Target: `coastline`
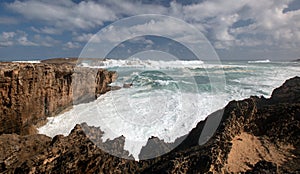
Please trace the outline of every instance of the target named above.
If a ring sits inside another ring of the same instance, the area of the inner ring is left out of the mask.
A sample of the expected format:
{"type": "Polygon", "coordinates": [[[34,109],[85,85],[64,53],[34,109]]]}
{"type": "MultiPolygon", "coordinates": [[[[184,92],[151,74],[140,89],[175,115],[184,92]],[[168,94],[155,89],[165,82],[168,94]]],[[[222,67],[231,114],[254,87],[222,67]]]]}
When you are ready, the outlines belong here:
{"type": "Polygon", "coordinates": [[[34,133],[36,133],[35,127],[45,123],[47,117],[54,116],[69,108],[74,104],[94,100],[96,96],[110,90],[109,84],[116,79],[116,72],[109,71],[102,69],[74,68],[75,65],[71,63],[57,63],[53,62],[49,63],[32,63],[2,62],[0,64],[1,68],[0,72],[1,80],[1,85],[0,89],[1,93],[0,113],[1,117],[1,124],[0,133],[15,133],[23,135],[34,133]],[[80,85],[74,86],[75,80],[80,81],[80,85]]]}
{"type": "MultiPolygon", "coordinates": [[[[90,127],[86,124],[76,125],[68,136],[57,135],[53,138],[31,132],[19,131],[1,133],[0,138],[1,153],[0,160],[0,172],[51,172],[55,173],[68,172],[80,173],[85,172],[94,172],[98,173],[107,172],[150,173],[158,173],[162,172],[171,173],[177,172],[190,173],[202,173],[211,172],[215,173],[240,172],[256,172],[269,171],[277,173],[295,172],[300,170],[298,166],[300,150],[299,136],[300,90],[300,77],[294,77],[273,91],[271,98],[253,97],[239,101],[232,101],[223,109],[222,120],[216,132],[208,142],[203,145],[199,145],[199,138],[206,122],[212,118],[220,116],[217,111],[209,115],[205,120],[200,122],[185,136],[179,138],[185,138],[181,144],[174,149],[165,155],[148,160],[134,161],[128,152],[124,150],[125,137],[121,136],[113,140],[102,142],[101,137],[103,133],[100,128],[90,127]],[[115,147],[110,150],[121,154],[125,159],[115,157],[104,151],[105,147],[115,147]],[[13,150],[16,146],[20,150],[13,150]],[[87,136],[87,131],[92,133],[87,136]]],[[[140,155],[147,156],[147,152],[155,153],[164,150],[172,149],[172,144],[163,141],[155,137],[151,137],[140,155]],[[155,149],[151,148],[151,144],[156,144],[155,149]]],[[[20,63],[18,65],[30,72],[25,67],[32,69],[37,69],[41,67],[58,72],[52,65],[48,64],[31,65],[20,63]]],[[[107,90],[95,89],[95,85],[88,83],[92,89],[88,96],[94,97],[96,92],[101,93],[107,90]]],[[[51,76],[60,79],[73,72],[68,65],[62,64],[67,74],[60,76],[51,76]]],[[[101,89],[115,78],[113,74],[107,73],[108,80],[102,83],[101,89]]],[[[22,73],[11,71],[14,73],[5,73],[13,77],[22,73]]],[[[72,95],[66,100],[68,104],[74,99],[72,95]]],[[[46,114],[37,118],[44,119],[50,115],[46,114]]],[[[1,70],[4,72],[11,72],[10,68],[1,70]]],[[[37,124],[31,120],[25,124],[32,123],[37,124]]],[[[22,116],[30,120],[26,114],[22,116]]],[[[101,70],[102,74],[109,71],[101,70]]],[[[55,115],[55,109],[51,112],[55,115]]],[[[98,84],[96,80],[91,80],[98,84]]],[[[23,81],[22,85],[26,86],[23,81]]]]}
{"type": "MultiPolygon", "coordinates": [[[[176,172],[191,173],[201,173],[212,172],[216,173],[237,172],[286,172],[299,171],[298,162],[300,149],[299,142],[299,126],[300,98],[299,93],[300,77],[296,77],[286,81],[281,87],[273,91],[271,98],[267,99],[263,97],[253,97],[239,101],[231,101],[222,111],[222,120],[220,125],[206,144],[199,145],[200,136],[206,122],[215,117],[219,117],[218,111],[211,114],[203,121],[199,122],[186,136],[177,138],[184,138],[183,142],[179,145],[175,143],[177,147],[166,154],[149,160],[134,161],[129,152],[124,150],[125,137],[121,136],[113,140],[102,142],[101,137],[103,133],[100,128],[90,127],[86,124],[76,125],[68,136],[57,135],[53,138],[38,134],[24,135],[24,131],[18,134],[4,134],[0,135],[1,154],[0,159],[0,172],[50,172],[59,173],[72,172],[76,173],[87,172],[97,173],[108,172],[147,173],[158,173],[163,172],[172,173],[176,172]],[[109,147],[112,154],[118,153],[125,158],[114,157],[102,149],[109,147]],[[249,153],[247,158],[242,157],[253,150],[258,153],[249,153]],[[13,150],[16,146],[20,150],[13,150]]],[[[143,147],[141,157],[149,152],[158,154],[163,150],[172,149],[173,144],[167,143],[155,137],[150,137],[147,145],[143,147]],[[156,148],[152,149],[154,143],[156,148]]],[[[37,69],[41,66],[51,69],[51,64],[40,64],[33,67],[37,69]]],[[[63,64],[64,70],[70,73],[68,66],[63,64]]],[[[17,66],[25,67],[29,65],[21,63],[17,66]]],[[[93,86],[93,96],[97,90],[93,86]]],[[[112,74],[107,82],[113,79],[112,74]]],[[[13,71],[12,75],[19,74],[13,71]]]]}

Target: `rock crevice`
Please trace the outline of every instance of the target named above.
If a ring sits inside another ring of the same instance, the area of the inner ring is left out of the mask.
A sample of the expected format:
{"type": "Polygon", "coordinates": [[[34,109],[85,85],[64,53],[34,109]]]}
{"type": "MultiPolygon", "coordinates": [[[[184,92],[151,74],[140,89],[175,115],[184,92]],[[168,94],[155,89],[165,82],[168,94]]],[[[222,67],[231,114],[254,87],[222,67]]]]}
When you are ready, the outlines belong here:
{"type": "Polygon", "coordinates": [[[46,117],[53,116],[76,103],[93,100],[97,95],[102,94],[110,90],[109,83],[116,79],[116,73],[102,69],[78,68],[71,64],[50,64],[44,63],[40,64],[20,63],[0,63],[0,134],[7,133],[28,134],[34,131],[33,125],[40,124],[46,120],[46,117]]]}
{"type": "MultiPolygon", "coordinates": [[[[296,77],[286,81],[281,87],[275,89],[270,99],[254,97],[239,101],[231,101],[223,110],[217,111],[208,116],[206,120],[199,122],[195,128],[191,130],[189,134],[180,138],[185,138],[180,145],[165,155],[147,160],[136,161],[116,157],[99,148],[109,147],[115,153],[120,152],[124,157],[129,155],[127,151],[123,151],[125,137],[120,137],[104,143],[100,141],[103,133],[99,128],[89,127],[85,124],[76,126],[68,136],[57,135],[52,139],[43,135],[34,135],[24,136],[12,134],[0,136],[0,172],[9,173],[127,173],[229,173],[233,172],[240,173],[296,173],[300,171],[299,163],[300,147],[300,77],[296,77]],[[221,117],[221,122],[209,140],[203,144],[199,144],[199,139],[207,121],[215,117],[221,117]]],[[[152,142],[147,143],[157,147],[157,152],[170,146],[157,138],[151,137],[152,142]]],[[[150,151],[151,147],[143,148],[150,151]]]]}

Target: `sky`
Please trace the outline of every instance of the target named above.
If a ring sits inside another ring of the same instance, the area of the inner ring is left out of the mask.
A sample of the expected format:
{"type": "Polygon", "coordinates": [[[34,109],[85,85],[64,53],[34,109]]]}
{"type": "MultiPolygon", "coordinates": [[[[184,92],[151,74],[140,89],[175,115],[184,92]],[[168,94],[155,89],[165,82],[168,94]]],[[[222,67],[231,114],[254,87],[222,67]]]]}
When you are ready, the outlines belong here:
{"type": "MultiPolygon", "coordinates": [[[[0,60],[35,60],[58,57],[78,57],[91,38],[98,32],[119,20],[137,15],[148,14],[156,14],[170,16],[182,20],[196,28],[205,36],[216,51],[221,60],[261,60],[265,59],[276,60],[291,60],[300,58],[300,0],[262,0],[258,1],[248,0],[179,0],[175,1],[165,0],[95,0],[91,1],[71,0],[2,0],[0,3],[0,60]]],[[[167,20],[161,20],[160,25],[156,25],[155,30],[162,32],[172,31],[180,27],[167,20]]],[[[166,45],[166,39],[157,40],[157,38],[151,39],[140,39],[146,42],[145,44],[139,44],[148,47],[155,41],[155,48],[166,45]]],[[[106,41],[108,42],[117,38],[114,32],[106,41]]],[[[124,33],[118,32],[118,39],[124,33]]],[[[132,44],[131,49],[135,48],[137,44],[132,44]]],[[[180,32],[185,33],[183,26],[180,32]]]]}

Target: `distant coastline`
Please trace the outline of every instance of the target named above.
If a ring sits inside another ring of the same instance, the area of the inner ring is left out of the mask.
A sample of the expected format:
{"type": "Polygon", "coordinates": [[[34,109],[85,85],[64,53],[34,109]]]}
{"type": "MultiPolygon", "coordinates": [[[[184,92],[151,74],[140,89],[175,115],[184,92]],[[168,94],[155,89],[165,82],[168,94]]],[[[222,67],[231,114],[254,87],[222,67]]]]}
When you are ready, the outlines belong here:
{"type": "MultiPolygon", "coordinates": [[[[48,57],[42,58],[0,58],[0,62],[36,62],[40,61],[42,63],[54,63],[73,62],[78,60],[79,59],[86,59],[84,58],[80,58],[73,56],[69,56],[71,57],[52,57],[46,58],[48,57]]],[[[220,58],[220,61],[223,62],[248,62],[265,61],[269,60],[271,62],[299,62],[300,60],[300,58],[288,58],[276,59],[269,58],[253,59],[236,59],[220,58]]],[[[208,59],[202,58],[201,61],[210,62],[210,60],[208,59]]],[[[186,59],[183,58],[178,60],[188,61],[190,59],[186,59]]],[[[99,58],[90,58],[93,59],[101,59],[99,58]]],[[[118,59],[116,58],[108,58],[111,59],[118,59]]]]}

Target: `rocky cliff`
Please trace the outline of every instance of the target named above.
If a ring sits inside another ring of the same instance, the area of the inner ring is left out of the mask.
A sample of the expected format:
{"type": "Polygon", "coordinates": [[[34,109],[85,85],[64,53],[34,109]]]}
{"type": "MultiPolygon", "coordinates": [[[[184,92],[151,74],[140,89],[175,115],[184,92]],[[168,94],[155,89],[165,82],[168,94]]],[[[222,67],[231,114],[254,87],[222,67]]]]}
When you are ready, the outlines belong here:
{"type": "MultiPolygon", "coordinates": [[[[167,154],[153,159],[138,162],[115,157],[98,148],[108,146],[112,149],[122,149],[124,144],[124,136],[106,143],[94,141],[97,137],[101,139],[103,133],[100,129],[84,125],[76,125],[72,132],[66,137],[59,135],[52,139],[43,135],[34,135],[22,136],[13,134],[0,136],[0,172],[9,173],[232,173],[295,173],[300,172],[300,104],[299,100],[300,96],[300,77],[296,77],[286,81],[281,87],[275,89],[270,99],[256,97],[252,97],[241,101],[232,101],[222,110],[215,112],[208,116],[206,120],[199,122],[197,126],[186,136],[184,141],[175,149],[167,154]],[[221,122],[216,131],[206,144],[199,145],[200,136],[207,122],[212,122],[215,118],[220,118],[221,122]],[[89,131],[89,137],[84,133],[89,131]]],[[[162,144],[159,150],[170,146],[152,136],[153,143],[162,144]]],[[[125,155],[129,155],[125,151],[121,151],[125,155]]]]}
{"type": "Polygon", "coordinates": [[[181,144],[173,151],[157,159],[151,160],[153,164],[143,172],[145,173],[207,173],[211,172],[216,173],[286,173],[300,172],[300,104],[299,100],[300,96],[300,77],[296,77],[286,81],[281,87],[274,90],[270,99],[254,97],[240,101],[231,101],[224,109],[209,115],[205,121],[201,121],[189,134],[181,144]],[[200,146],[199,143],[200,136],[206,122],[216,119],[214,117],[221,117],[221,123],[212,137],[206,144],[200,146]]]}
{"type": "Polygon", "coordinates": [[[103,93],[111,89],[108,85],[110,83],[116,78],[116,73],[100,69],[75,68],[74,64],[62,63],[64,64],[46,63],[37,64],[23,63],[0,63],[0,134],[7,133],[15,133],[24,135],[34,132],[34,125],[43,123],[48,116],[53,116],[69,107],[75,102],[77,103],[94,99],[96,95],[103,93]]]}

